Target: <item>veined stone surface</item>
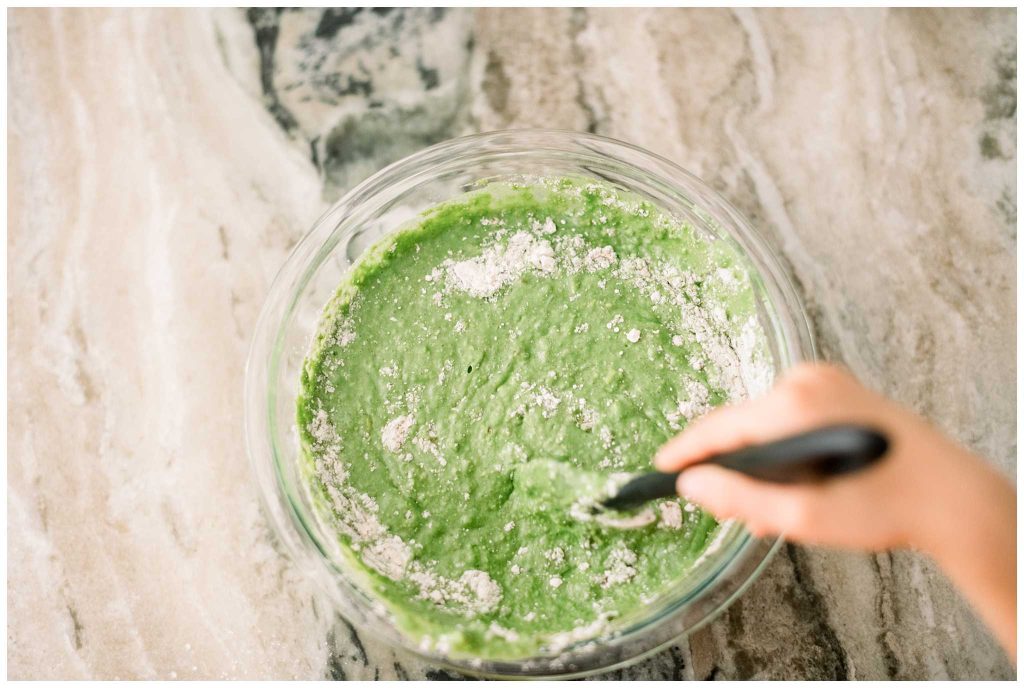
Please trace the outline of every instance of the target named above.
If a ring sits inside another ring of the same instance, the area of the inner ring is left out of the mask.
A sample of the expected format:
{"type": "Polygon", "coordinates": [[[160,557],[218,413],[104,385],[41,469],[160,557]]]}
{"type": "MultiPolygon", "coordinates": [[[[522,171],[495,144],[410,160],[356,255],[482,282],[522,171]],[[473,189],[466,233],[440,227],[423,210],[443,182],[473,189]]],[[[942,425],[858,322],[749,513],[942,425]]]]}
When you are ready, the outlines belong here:
{"type": "MultiPolygon", "coordinates": [[[[241,375],[252,328],[270,282],[288,251],[331,201],[378,168],[431,143],[474,131],[533,126],[589,130],[648,147],[698,174],[733,202],[777,248],[806,303],[823,356],[844,362],[862,379],[907,404],[1015,476],[1016,18],[1014,10],[401,10],[21,10],[9,13],[8,671],[11,678],[445,678],[445,673],[399,655],[343,621],[279,551],[263,517],[242,442],[241,375]]],[[[1015,670],[933,564],[911,551],[867,556],[786,545],[747,593],[715,622],[668,651],[606,678],[1010,678],[1015,670]]]]}

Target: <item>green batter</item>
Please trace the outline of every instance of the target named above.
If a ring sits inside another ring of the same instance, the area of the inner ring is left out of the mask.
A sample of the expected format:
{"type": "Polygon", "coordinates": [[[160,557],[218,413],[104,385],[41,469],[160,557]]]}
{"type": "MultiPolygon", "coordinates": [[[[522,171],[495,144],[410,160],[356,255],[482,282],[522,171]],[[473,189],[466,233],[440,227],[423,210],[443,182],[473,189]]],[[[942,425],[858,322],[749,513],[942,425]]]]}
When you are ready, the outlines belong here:
{"type": "Polygon", "coordinates": [[[651,470],[651,456],[663,442],[715,405],[757,393],[772,379],[748,276],[731,244],[706,239],[687,224],[671,219],[650,204],[590,180],[539,179],[490,186],[434,208],[369,250],[352,269],[327,308],[302,376],[297,415],[310,490],[360,574],[402,629],[427,649],[488,658],[512,658],[562,650],[601,634],[613,620],[642,613],[643,605],[683,578],[719,528],[714,519],[680,500],[666,500],[617,522],[609,513],[594,517],[587,507],[620,474],[651,470]]]}

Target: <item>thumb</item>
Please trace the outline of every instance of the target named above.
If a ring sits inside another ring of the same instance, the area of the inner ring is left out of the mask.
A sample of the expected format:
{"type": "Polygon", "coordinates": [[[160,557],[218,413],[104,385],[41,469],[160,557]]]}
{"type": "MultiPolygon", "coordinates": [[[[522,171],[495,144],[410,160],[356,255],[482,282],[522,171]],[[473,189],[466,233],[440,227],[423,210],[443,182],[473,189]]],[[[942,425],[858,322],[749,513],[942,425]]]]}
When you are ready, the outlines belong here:
{"type": "Polygon", "coordinates": [[[806,500],[797,491],[798,487],[760,481],[733,470],[713,465],[700,465],[683,470],[677,481],[677,491],[682,497],[699,505],[720,520],[734,518],[743,522],[755,536],[781,533],[790,529],[801,516],[800,511],[806,500]]]}

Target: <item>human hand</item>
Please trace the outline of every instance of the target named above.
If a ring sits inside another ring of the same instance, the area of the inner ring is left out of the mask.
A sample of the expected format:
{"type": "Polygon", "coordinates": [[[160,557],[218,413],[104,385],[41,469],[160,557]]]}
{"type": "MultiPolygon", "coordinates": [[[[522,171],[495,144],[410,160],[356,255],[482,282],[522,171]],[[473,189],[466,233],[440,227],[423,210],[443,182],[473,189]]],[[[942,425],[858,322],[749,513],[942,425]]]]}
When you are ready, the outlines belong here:
{"type": "Polygon", "coordinates": [[[878,429],[890,439],[890,450],[881,461],[861,472],[813,484],[785,485],[760,481],[718,466],[695,466],[680,474],[678,492],[720,518],[738,518],[756,535],[783,534],[795,541],[855,549],[882,549],[912,545],[928,549],[938,546],[948,529],[951,514],[960,519],[958,504],[990,491],[995,472],[982,461],[946,437],[920,417],[862,386],[849,373],[831,365],[801,365],[787,372],[768,395],[748,402],[720,408],[696,421],[659,451],[654,463],[660,471],[677,471],[710,455],[838,423],[855,423],[878,429]]]}
{"type": "Polygon", "coordinates": [[[869,551],[914,545],[932,556],[980,613],[1015,662],[1016,654],[1016,494],[1010,483],[984,461],[957,444],[920,417],[868,389],[839,367],[807,364],[788,371],[768,395],[736,405],[719,408],[694,422],[658,452],[654,465],[661,471],[677,471],[715,454],[833,424],[852,423],[872,427],[889,437],[890,449],[880,462],[861,471],[814,484],[785,485],[759,481],[731,470],[711,465],[694,466],[680,473],[677,491],[721,519],[736,518],[756,535],[783,534],[791,541],[869,551]]]}

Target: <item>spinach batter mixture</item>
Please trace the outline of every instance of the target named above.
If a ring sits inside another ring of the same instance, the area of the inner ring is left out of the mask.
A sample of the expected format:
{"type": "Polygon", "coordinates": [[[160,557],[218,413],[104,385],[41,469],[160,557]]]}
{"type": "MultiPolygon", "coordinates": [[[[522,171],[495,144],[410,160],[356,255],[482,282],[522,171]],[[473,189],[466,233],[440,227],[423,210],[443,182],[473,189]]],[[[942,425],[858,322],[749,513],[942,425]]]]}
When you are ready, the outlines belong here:
{"type": "Polygon", "coordinates": [[[370,249],[351,270],[327,308],[304,369],[298,405],[298,423],[310,490],[358,570],[401,628],[428,649],[489,658],[512,658],[562,650],[601,634],[614,619],[640,613],[644,605],[684,577],[719,528],[713,518],[681,500],[664,500],[617,523],[607,513],[596,518],[584,507],[623,474],[651,470],[651,457],[662,443],[714,406],[765,390],[772,375],[749,281],[733,246],[703,236],[644,201],[587,179],[535,179],[491,185],[434,208],[370,249]]]}

